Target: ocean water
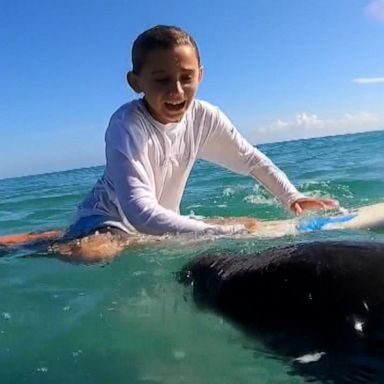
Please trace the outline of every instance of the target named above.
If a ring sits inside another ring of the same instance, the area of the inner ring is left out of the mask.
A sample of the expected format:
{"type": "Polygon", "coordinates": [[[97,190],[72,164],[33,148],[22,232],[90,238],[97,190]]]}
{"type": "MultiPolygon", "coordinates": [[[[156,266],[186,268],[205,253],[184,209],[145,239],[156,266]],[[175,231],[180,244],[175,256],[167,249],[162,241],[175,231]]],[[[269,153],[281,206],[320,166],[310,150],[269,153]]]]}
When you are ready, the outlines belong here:
{"type": "MultiPolygon", "coordinates": [[[[321,361],[306,364],[314,369],[297,369],[290,358],[280,356],[215,314],[195,308],[189,287],[184,287],[176,281],[175,275],[187,262],[198,255],[225,250],[236,254],[256,252],[272,246],[302,241],[336,239],[384,241],[384,233],[380,231],[359,230],[355,231],[326,231],[273,239],[221,239],[192,242],[187,239],[175,239],[148,245],[138,245],[123,252],[110,263],[87,265],[71,263],[49,257],[43,253],[8,253],[3,251],[0,255],[0,383],[168,383],[241,383],[368,382],[375,383],[384,382],[379,369],[384,360],[373,352],[361,352],[320,365],[321,361]]],[[[260,149],[288,174],[290,179],[308,196],[332,196],[338,198],[344,208],[352,208],[384,201],[384,131],[262,145],[260,149]]],[[[0,180],[0,235],[65,227],[69,222],[78,203],[102,173],[103,166],[63,172],[0,180]]],[[[281,219],[291,217],[277,201],[250,178],[239,176],[204,162],[198,162],[189,180],[182,203],[182,213],[200,216],[251,216],[263,219],[281,219]]]]}

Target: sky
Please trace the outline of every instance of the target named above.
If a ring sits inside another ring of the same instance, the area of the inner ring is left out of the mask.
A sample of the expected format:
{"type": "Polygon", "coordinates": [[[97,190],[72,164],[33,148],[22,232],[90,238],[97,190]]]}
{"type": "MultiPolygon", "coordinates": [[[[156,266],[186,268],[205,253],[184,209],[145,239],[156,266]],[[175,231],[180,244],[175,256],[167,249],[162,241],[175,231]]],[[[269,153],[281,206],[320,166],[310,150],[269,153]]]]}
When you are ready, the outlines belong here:
{"type": "Polygon", "coordinates": [[[177,1],[169,0],[0,0],[0,179],[10,177],[72,169],[104,164],[104,133],[110,117],[119,106],[137,97],[125,82],[125,74],[130,68],[130,48],[137,35],[156,24],[176,25],[188,31],[198,43],[205,73],[197,96],[219,106],[252,144],[384,129],[384,0],[210,0],[177,1]]]}

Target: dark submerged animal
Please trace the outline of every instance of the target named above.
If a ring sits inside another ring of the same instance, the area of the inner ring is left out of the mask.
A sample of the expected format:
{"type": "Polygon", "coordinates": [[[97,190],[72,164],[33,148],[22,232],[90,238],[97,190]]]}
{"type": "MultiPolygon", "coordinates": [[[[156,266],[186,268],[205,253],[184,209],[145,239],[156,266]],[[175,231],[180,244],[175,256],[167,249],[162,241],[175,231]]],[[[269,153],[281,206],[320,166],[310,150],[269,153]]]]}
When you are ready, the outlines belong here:
{"type": "Polygon", "coordinates": [[[292,358],[315,352],[324,352],[328,359],[321,359],[321,364],[326,364],[328,371],[321,370],[314,374],[312,364],[295,367],[301,373],[339,383],[351,380],[350,374],[364,377],[364,382],[384,382],[384,280],[384,243],[372,242],[312,242],[271,249],[257,254],[240,256],[226,255],[208,255],[194,260],[184,268],[179,277],[181,282],[193,285],[193,297],[199,307],[213,310],[242,328],[247,334],[256,338],[280,355],[292,358]]]}

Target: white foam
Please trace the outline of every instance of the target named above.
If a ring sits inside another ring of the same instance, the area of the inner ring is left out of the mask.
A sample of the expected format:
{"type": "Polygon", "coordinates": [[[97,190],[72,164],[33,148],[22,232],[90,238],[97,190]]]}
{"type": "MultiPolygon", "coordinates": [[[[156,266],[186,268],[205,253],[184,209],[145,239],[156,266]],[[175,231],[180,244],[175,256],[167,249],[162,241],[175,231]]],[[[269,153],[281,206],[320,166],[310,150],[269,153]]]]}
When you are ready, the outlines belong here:
{"type": "Polygon", "coordinates": [[[306,354],[297,358],[294,359],[294,361],[296,361],[302,364],[306,364],[319,361],[322,357],[322,356],[326,354],[325,352],[316,352],[314,353],[306,354]]]}

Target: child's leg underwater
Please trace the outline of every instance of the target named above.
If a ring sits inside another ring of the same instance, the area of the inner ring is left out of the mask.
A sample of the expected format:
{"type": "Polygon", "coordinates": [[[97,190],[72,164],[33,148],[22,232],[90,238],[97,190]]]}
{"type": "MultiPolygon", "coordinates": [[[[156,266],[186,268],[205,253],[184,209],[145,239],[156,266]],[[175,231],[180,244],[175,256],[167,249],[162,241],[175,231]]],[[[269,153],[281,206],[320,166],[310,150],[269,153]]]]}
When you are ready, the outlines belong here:
{"type": "Polygon", "coordinates": [[[71,261],[88,262],[86,263],[106,261],[111,259],[126,248],[134,243],[134,237],[116,228],[107,226],[96,230],[89,234],[83,237],[68,241],[64,240],[56,242],[50,247],[50,251],[59,255],[59,257],[71,261]]]}
{"type": "Polygon", "coordinates": [[[22,249],[37,252],[43,252],[50,255],[67,261],[84,262],[88,263],[109,260],[115,256],[125,248],[133,243],[133,237],[122,231],[116,228],[110,227],[102,227],[80,238],[72,239],[66,239],[63,232],[56,230],[37,233],[27,233],[12,235],[0,236],[0,247],[7,251],[13,251],[22,249]]]}

